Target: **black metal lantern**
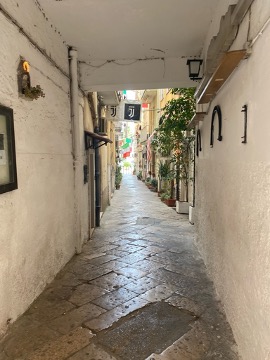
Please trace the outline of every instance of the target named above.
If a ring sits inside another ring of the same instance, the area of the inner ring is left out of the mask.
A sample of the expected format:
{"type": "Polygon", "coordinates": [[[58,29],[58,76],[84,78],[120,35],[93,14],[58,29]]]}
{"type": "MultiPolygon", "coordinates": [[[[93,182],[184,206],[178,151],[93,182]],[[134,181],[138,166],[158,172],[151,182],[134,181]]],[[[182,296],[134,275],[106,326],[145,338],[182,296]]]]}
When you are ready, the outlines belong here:
{"type": "Polygon", "coordinates": [[[192,80],[201,80],[202,78],[203,77],[199,77],[201,65],[202,65],[203,61],[202,59],[189,59],[188,61],[187,59],[187,64],[189,67],[189,78],[192,80]]]}

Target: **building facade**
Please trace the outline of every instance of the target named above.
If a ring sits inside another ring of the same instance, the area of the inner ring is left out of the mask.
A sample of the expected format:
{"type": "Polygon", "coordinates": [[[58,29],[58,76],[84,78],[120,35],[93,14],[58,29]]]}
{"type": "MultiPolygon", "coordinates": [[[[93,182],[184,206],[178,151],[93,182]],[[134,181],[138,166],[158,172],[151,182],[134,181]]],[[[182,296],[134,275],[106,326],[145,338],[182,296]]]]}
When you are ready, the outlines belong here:
{"type": "MultiPolygon", "coordinates": [[[[67,262],[91,235],[101,214],[105,209],[112,195],[115,151],[110,142],[114,140],[115,129],[112,123],[102,135],[96,132],[101,118],[99,106],[112,105],[110,101],[103,102],[96,90],[89,94],[93,80],[104,89],[111,90],[118,84],[133,86],[130,74],[138,74],[138,79],[132,78],[138,89],[145,85],[144,78],[151,74],[150,83],[161,87],[191,85],[182,66],[189,54],[203,60],[203,78],[197,82],[197,113],[190,126],[196,130],[195,182],[194,221],[197,232],[197,243],[233,330],[242,357],[246,360],[270,359],[270,281],[269,277],[270,251],[269,239],[270,227],[269,199],[270,179],[268,100],[270,37],[270,3],[263,0],[227,0],[211,3],[212,19],[203,43],[195,43],[203,51],[193,54],[191,47],[181,54],[169,52],[173,58],[166,58],[166,52],[150,46],[146,57],[144,47],[134,60],[134,45],[130,56],[108,57],[105,62],[81,63],[78,68],[77,50],[70,47],[36,1],[0,0],[1,59],[0,78],[0,207],[1,211],[0,224],[0,334],[5,333],[8,324],[21,315],[67,262]],[[41,88],[45,95],[33,100],[20,91],[30,76],[32,88],[41,88]],[[173,73],[173,64],[181,65],[181,72],[173,73]],[[183,76],[184,82],[171,81],[179,75],[183,76]],[[113,77],[117,69],[117,75],[122,70],[120,82],[113,77]],[[89,87],[89,93],[78,88],[82,84],[89,87]],[[152,71],[142,71],[150,62],[152,71]],[[97,144],[104,145],[96,152],[97,144]],[[21,67],[25,60],[29,67],[21,67]],[[157,73],[161,74],[157,82],[155,77],[157,73]]],[[[149,114],[149,124],[142,139],[147,143],[158,118],[149,114]]],[[[147,175],[149,162],[143,163],[148,148],[142,147],[138,165],[147,175]]],[[[158,109],[161,99],[158,94],[148,102],[158,109]]],[[[60,6],[62,2],[52,2],[60,6]]],[[[192,2],[185,2],[188,7],[192,2]]]]}
{"type": "MultiPolygon", "coordinates": [[[[22,6],[13,1],[1,1],[0,24],[2,37],[1,46],[0,130],[1,138],[0,182],[0,206],[1,210],[0,239],[1,252],[0,259],[0,334],[4,333],[8,324],[21,315],[75,253],[80,251],[83,243],[89,239],[96,224],[96,187],[94,178],[95,166],[95,151],[91,145],[86,151],[85,130],[90,136],[90,141],[93,145],[93,134],[98,113],[98,93],[91,94],[92,110],[88,94],[81,92],[78,87],[76,51],[68,51],[68,47],[44,16],[35,2],[29,1],[22,6]],[[33,92],[39,85],[46,97],[31,98],[22,92],[23,83],[30,80],[33,92]],[[17,172],[17,184],[10,192],[7,184],[11,168],[17,172]],[[10,151],[9,142],[13,140],[15,151],[10,151]],[[14,139],[9,129],[12,122],[14,129],[14,139]]],[[[101,171],[101,213],[108,205],[112,190],[110,172],[113,165],[113,145],[101,147],[99,154],[102,160],[101,171]]],[[[100,137],[106,142],[114,138],[113,125],[109,125],[107,136],[100,137]]]]}
{"type": "Polygon", "coordinates": [[[207,65],[211,65],[207,59],[214,48],[220,48],[224,41],[224,33],[231,34],[235,32],[230,41],[227,51],[243,51],[244,55],[238,65],[234,67],[232,57],[227,63],[224,52],[220,57],[219,65],[210,77],[208,87],[202,79],[203,88],[199,86],[197,93],[198,112],[205,111],[206,115],[197,114],[198,123],[196,127],[197,141],[196,171],[195,224],[197,231],[197,243],[216,286],[217,293],[223,304],[229,321],[231,325],[243,359],[249,360],[258,359],[269,359],[270,355],[269,335],[270,331],[270,280],[269,276],[270,256],[269,236],[270,232],[269,193],[270,165],[268,136],[270,129],[268,118],[268,83],[270,79],[270,70],[267,64],[270,51],[270,29],[269,25],[270,3],[263,1],[254,1],[248,9],[238,19],[237,29],[233,29],[237,7],[230,8],[220,26],[218,19],[223,11],[224,2],[217,10],[216,19],[209,31],[204,50],[205,73],[207,78],[207,65]],[[220,89],[213,94],[210,88],[213,84],[224,81],[223,77],[228,71],[228,67],[234,70],[220,89]],[[212,46],[210,40],[216,32],[216,44],[212,46]]]}

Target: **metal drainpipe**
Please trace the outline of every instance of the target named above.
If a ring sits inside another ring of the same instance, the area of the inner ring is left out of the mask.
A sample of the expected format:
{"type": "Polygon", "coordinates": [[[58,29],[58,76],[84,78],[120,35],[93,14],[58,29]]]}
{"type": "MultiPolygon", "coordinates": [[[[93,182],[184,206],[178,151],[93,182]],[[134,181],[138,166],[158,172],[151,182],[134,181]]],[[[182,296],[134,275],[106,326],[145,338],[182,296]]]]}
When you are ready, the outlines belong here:
{"type": "Polygon", "coordinates": [[[78,84],[78,65],[77,58],[78,60],[77,50],[70,48],[69,50],[70,72],[71,113],[72,130],[73,152],[74,183],[75,195],[74,202],[75,216],[76,252],[81,253],[82,249],[82,245],[81,216],[81,204],[82,184],[81,180],[82,176],[82,169],[80,165],[81,161],[80,156],[80,138],[79,115],[79,106],[78,101],[79,97],[78,84]]]}
{"type": "MultiPolygon", "coordinates": [[[[101,199],[100,186],[100,157],[98,145],[100,143],[95,139],[94,138],[95,156],[95,183],[96,207],[96,227],[100,227],[100,218],[101,202],[100,197],[101,199]]],[[[101,114],[101,108],[99,103],[97,106],[98,118],[99,121],[101,114]]],[[[99,131],[98,120],[97,122],[93,132],[98,133],[99,133],[99,131]]]]}
{"type": "Polygon", "coordinates": [[[196,147],[195,142],[194,140],[193,156],[193,193],[192,206],[195,207],[195,199],[196,193],[195,195],[196,187],[196,181],[195,183],[196,179],[195,177],[196,173],[196,147]]]}

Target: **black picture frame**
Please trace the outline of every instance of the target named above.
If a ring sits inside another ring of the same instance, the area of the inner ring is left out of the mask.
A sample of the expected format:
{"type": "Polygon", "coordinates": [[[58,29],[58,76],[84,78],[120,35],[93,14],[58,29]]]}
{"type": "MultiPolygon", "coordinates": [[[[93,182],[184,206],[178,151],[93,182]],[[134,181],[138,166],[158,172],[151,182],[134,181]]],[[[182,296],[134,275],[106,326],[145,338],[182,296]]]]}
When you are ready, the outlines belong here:
{"type": "Polygon", "coordinates": [[[18,188],[17,178],[16,155],[15,143],[14,124],[13,109],[0,105],[0,194],[12,191],[18,188]]]}

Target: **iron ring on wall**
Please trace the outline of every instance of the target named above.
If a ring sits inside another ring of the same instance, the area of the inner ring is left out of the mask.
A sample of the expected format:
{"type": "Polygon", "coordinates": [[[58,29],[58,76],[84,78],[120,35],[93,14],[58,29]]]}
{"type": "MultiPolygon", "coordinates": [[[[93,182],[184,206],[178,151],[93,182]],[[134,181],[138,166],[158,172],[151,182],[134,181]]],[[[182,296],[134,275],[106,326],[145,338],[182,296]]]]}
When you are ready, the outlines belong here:
{"type": "Polygon", "coordinates": [[[222,129],[222,118],[221,109],[219,105],[218,105],[214,107],[212,114],[211,127],[210,142],[210,146],[213,147],[214,138],[213,140],[214,134],[214,122],[215,116],[217,113],[218,117],[218,127],[219,125],[218,132],[218,136],[217,140],[220,141],[222,141],[222,137],[221,133],[222,129]]]}
{"type": "Polygon", "coordinates": [[[201,144],[201,134],[200,129],[197,130],[196,143],[196,154],[198,158],[199,155],[199,151],[202,151],[201,144]]]}

